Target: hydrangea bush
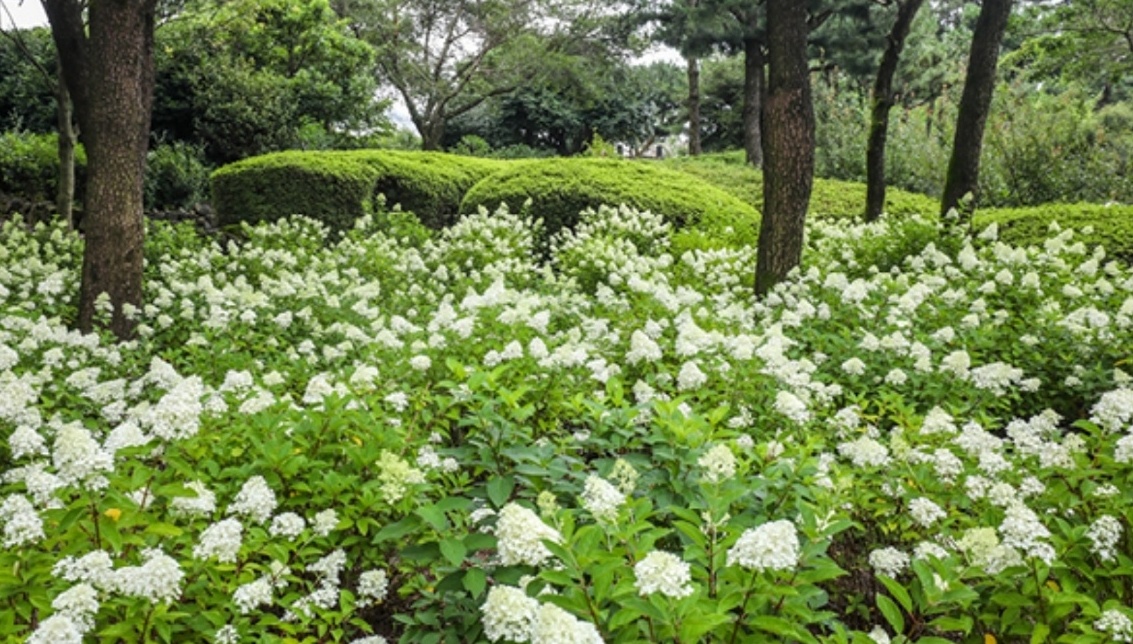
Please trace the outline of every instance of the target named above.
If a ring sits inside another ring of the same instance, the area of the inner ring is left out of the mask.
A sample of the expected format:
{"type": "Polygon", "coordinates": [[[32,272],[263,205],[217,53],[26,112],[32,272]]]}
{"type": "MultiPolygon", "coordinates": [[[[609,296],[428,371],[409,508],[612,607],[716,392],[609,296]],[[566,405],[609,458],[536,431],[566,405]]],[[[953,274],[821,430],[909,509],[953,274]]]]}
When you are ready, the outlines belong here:
{"type": "Polygon", "coordinates": [[[973,240],[942,232],[932,221],[913,218],[862,225],[811,222],[803,271],[757,302],[751,294],[754,248],[670,252],[670,229],[649,213],[601,208],[539,249],[539,222],[505,212],[473,215],[440,234],[429,233],[408,213],[366,218],[339,240],[316,222],[297,218],[245,229],[241,242],[197,238],[190,230],[156,223],[148,238],[146,296],[137,339],[123,344],[69,330],[82,241],[61,229],[10,222],[0,230],[0,626],[4,638],[37,642],[123,641],[440,642],[803,642],[1133,641],[1133,561],[1129,554],[1131,509],[1122,494],[1133,482],[1133,272],[1055,228],[1042,248],[1013,248],[997,241],[994,226],[973,240]]]}

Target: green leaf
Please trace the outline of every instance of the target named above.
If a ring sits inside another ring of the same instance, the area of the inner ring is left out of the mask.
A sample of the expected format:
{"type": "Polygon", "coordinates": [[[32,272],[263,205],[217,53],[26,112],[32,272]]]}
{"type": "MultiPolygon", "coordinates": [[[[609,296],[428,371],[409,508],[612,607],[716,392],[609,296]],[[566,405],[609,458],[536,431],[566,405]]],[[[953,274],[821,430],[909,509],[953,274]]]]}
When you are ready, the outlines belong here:
{"type": "Polygon", "coordinates": [[[449,538],[441,540],[439,543],[441,553],[450,564],[458,566],[463,562],[467,552],[465,545],[461,540],[449,538]]]}
{"type": "Polygon", "coordinates": [[[695,614],[689,616],[681,622],[680,629],[681,640],[685,642],[693,642],[702,641],[702,636],[710,632],[719,626],[729,623],[731,619],[730,615],[717,613],[707,613],[703,614],[695,614]]]}
{"type": "Polygon", "coordinates": [[[419,529],[421,525],[420,520],[415,516],[410,515],[393,524],[387,525],[375,534],[373,541],[375,543],[399,539],[419,529]]]}
{"type": "Polygon", "coordinates": [[[415,513],[423,519],[438,532],[446,532],[449,526],[449,522],[442,509],[433,504],[422,506],[416,509],[415,513]]]}
{"type": "Polygon", "coordinates": [[[469,568],[465,573],[462,583],[463,587],[475,598],[479,598],[484,593],[486,586],[486,573],[480,568],[469,568]]]}
{"type": "Polygon", "coordinates": [[[1042,623],[1036,623],[1030,639],[1030,644],[1039,644],[1048,640],[1051,630],[1049,625],[1042,623]]]}
{"type": "Polygon", "coordinates": [[[889,624],[898,635],[904,632],[904,618],[899,607],[892,599],[885,595],[879,594],[876,597],[876,603],[878,608],[889,624]]]}
{"type": "Polygon", "coordinates": [[[183,530],[175,525],[159,522],[148,524],[144,533],[167,537],[176,537],[183,534],[183,530]]]}
{"type": "Polygon", "coordinates": [[[906,589],[898,582],[887,576],[879,575],[877,577],[886,588],[892,596],[901,606],[906,612],[911,614],[913,610],[912,605],[912,601],[906,589]]]}
{"type": "Polygon", "coordinates": [[[510,498],[515,486],[515,478],[510,476],[492,478],[487,485],[487,493],[490,500],[497,508],[502,508],[510,498]]]}

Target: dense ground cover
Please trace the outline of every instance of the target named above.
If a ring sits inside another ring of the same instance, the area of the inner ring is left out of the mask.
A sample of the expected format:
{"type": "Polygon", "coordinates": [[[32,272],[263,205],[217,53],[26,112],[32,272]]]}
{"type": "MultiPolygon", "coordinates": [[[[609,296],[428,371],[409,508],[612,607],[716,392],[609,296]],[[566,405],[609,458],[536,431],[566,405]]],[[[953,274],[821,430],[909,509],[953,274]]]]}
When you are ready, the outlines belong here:
{"type": "Polygon", "coordinates": [[[1133,636],[1133,573],[1128,531],[1133,512],[1121,492],[1133,482],[1133,396],[1127,367],[1133,352],[1133,273],[1056,229],[1040,247],[1017,249],[997,241],[994,227],[975,240],[944,234],[935,222],[910,218],[869,225],[811,222],[803,271],[760,302],[751,298],[753,248],[669,254],[671,229],[657,216],[603,209],[554,239],[548,265],[538,264],[536,223],[505,213],[473,215],[436,234],[402,214],[363,219],[341,240],[328,243],[325,227],[299,218],[249,228],[242,243],[202,240],[186,229],[154,224],[147,246],[147,295],[138,340],[123,345],[69,331],[81,241],[62,230],[4,225],[0,244],[0,635],[32,641],[382,641],[856,641],[1126,641],[1133,636]]]}

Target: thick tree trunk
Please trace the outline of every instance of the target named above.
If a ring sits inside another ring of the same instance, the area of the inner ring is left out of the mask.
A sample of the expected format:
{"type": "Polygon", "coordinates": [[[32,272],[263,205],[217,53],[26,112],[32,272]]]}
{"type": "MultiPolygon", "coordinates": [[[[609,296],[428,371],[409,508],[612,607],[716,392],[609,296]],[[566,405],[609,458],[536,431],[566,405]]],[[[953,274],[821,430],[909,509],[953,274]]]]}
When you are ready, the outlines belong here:
{"type": "Polygon", "coordinates": [[[426,151],[441,151],[445,128],[445,122],[443,118],[438,115],[422,122],[418,126],[422,139],[422,149],[426,151]]]}
{"type": "Polygon", "coordinates": [[[809,78],[807,51],[807,4],[791,0],[767,0],[769,81],[767,98],[763,113],[764,201],[757,259],[756,294],[762,296],[800,264],[805,220],[813,182],[815,138],[815,120],[809,78]]]}
{"type": "Polygon", "coordinates": [[[890,110],[894,102],[892,83],[911,25],[924,0],[906,0],[899,4],[896,18],[887,39],[887,46],[882,58],[874,84],[870,127],[867,148],[867,200],[865,212],[866,221],[876,220],[884,210],[886,192],[885,159],[890,110]]]}
{"type": "Polygon", "coordinates": [[[747,162],[758,168],[764,165],[763,136],[761,118],[764,90],[764,74],[765,60],[762,41],[758,38],[750,37],[744,39],[744,91],[742,117],[744,138],[744,144],[747,162]]]}
{"type": "Polygon", "coordinates": [[[1013,0],[984,0],[973,34],[965,83],[959,107],[955,136],[942,199],[942,214],[958,207],[965,195],[972,193],[974,203],[978,196],[978,179],[983,136],[995,86],[999,50],[1013,4],[1013,0]]]}
{"type": "Polygon", "coordinates": [[[75,185],[75,151],[76,137],[71,99],[62,73],[61,62],[56,81],[57,124],[58,136],[59,172],[56,205],[59,216],[69,228],[74,226],[73,208],[75,185]]]}
{"type": "Polygon", "coordinates": [[[114,310],[108,327],[120,338],[131,338],[136,324],[124,314],[127,307],[141,308],[142,296],[144,226],[142,195],[154,82],[153,51],[155,0],[123,0],[91,2],[87,8],[89,25],[82,24],[82,4],[76,0],[44,0],[45,7],[74,104],[87,154],[87,178],[84,213],[85,244],[79,302],[79,328],[87,332],[99,324],[97,302],[105,294],[114,310]]]}
{"type": "Polygon", "coordinates": [[[694,56],[687,56],[688,98],[689,132],[689,156],[696,156],[701,154],[701,107],[699,59],[694,56]]]}

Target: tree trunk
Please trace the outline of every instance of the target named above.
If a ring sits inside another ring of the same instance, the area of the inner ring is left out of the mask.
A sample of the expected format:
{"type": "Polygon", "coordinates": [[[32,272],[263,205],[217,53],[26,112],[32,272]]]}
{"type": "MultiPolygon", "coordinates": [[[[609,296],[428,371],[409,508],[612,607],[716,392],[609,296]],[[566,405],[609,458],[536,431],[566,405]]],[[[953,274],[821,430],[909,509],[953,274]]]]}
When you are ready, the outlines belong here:
{"type": "Polygon", "coordinates": [[[74,227],[73,207],[75,183],[75,152],[76,136],[73,118],[73,110],[70,95],[59,63],[56,78],[56,92],[59,166],[58,185],[56,199],[56,206],[59,216],[70,229],[74,227]]]}
{"type": "Polygon", "coordinates": [[[764,91],[764,71],[765,61],[762,42],[759,38],[749,37],[744,39],[744,91],[742,115],[745,153],[747,162],[757,168],[762,167],[764,162],[763,139],[761,116],[764,91]]]}
{"type": "Polygon", "coordinates": [[[807,51],[807,4],[791,0],[767,0],[769,81],[767,98],[763,113],[763,133],[764,171],[763,192],[764,202],[757,257],[756,294],[761,297],[801,263],[804,224],[813,182],[815,139],[815,120],[809,78],[807,51]]]}
{"type": "Polygon", "coordinates": [[[873,101],[867,151],[867,200],[865,214],[865,221],[875,221],[884,209],[886,192],[885,159],[890,110],[894,102],[892,83],[910,27],[924,0],[906,0],[899,4],[896,18],[887,39],[887,46],[880,64],[873,88],[873,101]]]}
{"type": "Polygon", "coordinates": [[[696,156],[702,153],[701,143],[701,118],[700,114],[701,108],[699,59],[694,56],[688,56],[687,61],[688,96],[689,132],[689,156],[696,156]]]}
{"type": "Polygon", "coordinates": [[[125,314],[127,307],[141,308],[142,299],[144,225],[143,216],[143,183],[154,85],[153,42],[156,0],[121,0],[92,2],[86,7],[90,25],[83,25],[83,4],[77,0],[43,0],[71,94],[88,158],[84,216],[85,243],[79,301],[79,328],[85,332],[102,325],[96,304],[105,293],[113,309],[108,328],[120,338],[131,338],[136,323],[125,314]]]}
{"type": "MultiPolygon", "coordinates": [[[[959,107],[955,136],[942,199],[942,214],[958,206],[965,195],[971,193],[973,197],[972,207],[978,197],[979,167],[983,136],[995,86],[999,50],[1013,4],[1012,0],[984,0],[973,34],[965,83],[959,107]]],[[[973,208],[969,207],[965,213],[965,220],[973,208]]]]}
{"type": "Polygon", "coordinates": [[[445,120],[439,115],[435,115],[417,125],[422,138],[422,149],[426,151],[441,151],[445,128],[445,120]]]}

